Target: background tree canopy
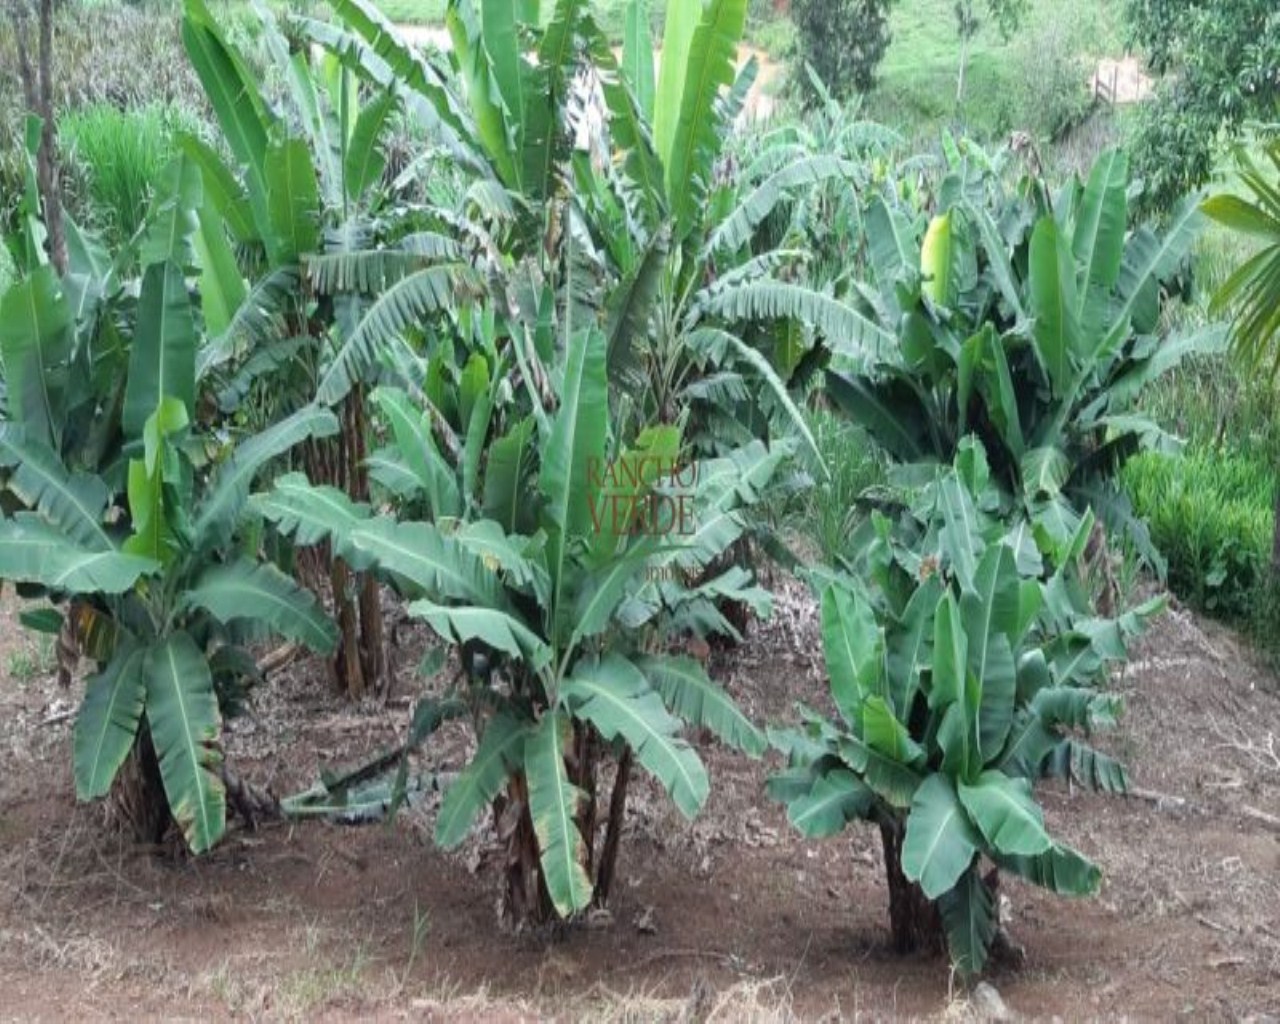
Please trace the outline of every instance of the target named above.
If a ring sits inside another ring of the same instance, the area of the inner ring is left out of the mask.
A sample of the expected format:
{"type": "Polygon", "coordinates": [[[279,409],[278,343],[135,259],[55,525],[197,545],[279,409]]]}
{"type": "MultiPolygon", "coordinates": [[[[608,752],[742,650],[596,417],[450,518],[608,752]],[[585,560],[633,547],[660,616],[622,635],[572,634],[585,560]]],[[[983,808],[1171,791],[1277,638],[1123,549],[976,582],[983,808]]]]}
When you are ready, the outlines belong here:
{"type": "Polygon", "coordinates": [[[1216,145],[1223,130],[1232,132],[1248,121],[1272,122],[1280,109],[1280,8],[1267,0],[1240,0],[1227,4],[1204,0],[1127,0],[1126,13],[1132,41],[1145,48],[1152,69],[1169,75],[1154,102],[1143,109],[1134,149],[1135,168],[1146,183],[1145,205],[1164,210],[1183,192],[1206,181],[1212,172],[1216,145]]]}
{"type": "MultiPolygon", "coordinates": [[[[875,83],[875,71],[890,43],[888,18],[892,0],[793,0],[791,14],[798,33],[801,54],[835,96],[843,98],[855,92],[867,92],[875,83]]],[[[798,79],[807,89],[810,84],[806,75],[798,79]]]]}

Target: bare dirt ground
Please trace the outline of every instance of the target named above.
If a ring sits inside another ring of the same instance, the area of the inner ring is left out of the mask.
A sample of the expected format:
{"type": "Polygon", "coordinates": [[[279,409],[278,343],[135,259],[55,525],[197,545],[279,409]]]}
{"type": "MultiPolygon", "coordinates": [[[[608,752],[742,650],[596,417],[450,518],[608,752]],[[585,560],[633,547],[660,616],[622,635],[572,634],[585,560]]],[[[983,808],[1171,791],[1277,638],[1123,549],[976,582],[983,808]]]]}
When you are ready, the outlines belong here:
{"type": "Polygon", "coordinates": [[[1151,97],[1154,87],[1154,81],[1145,71],[1140,60],[1130,54],[1120,58],[1104,58],[1099,61],[1096,70],[1089,83],[1091,93],[1096,97],[1100,94],[1110,97],[1112,102],[1119,104],[1140,102],[1151,97]]]}
{"type": "MultiPolygon", "coordinates": [[[[888,1018],[965,1019],[975,1014],[942,959],[899,960],[887,948],[887,916],[878,838],[866,827],[825,842],[801,841],[760,788],[769,768],[705,743],[714,789],[702,817],[686,823],[645,779],[634,792],[611,917],[553,934],[510,936],[496,927],[496,875],[484,865],[488,826],[457,854],[441,854],[429,842],[434,808],[418,806],[388,825],[353,827],[314,822],[248,832],[237,827],[214,853],[197,860],[132,847],[106,824],[102,807],[76,805],[70,779],[72,708],[81,686],[62,692],[20,633],[9,598],[0,632],[0,1017],[19,1019],[183,1018],[701,1021],[888,1018]]],[[[1097,859],[1106,874],[1099,896],[1063,901],[1011,880],[1002,885],[1005,918],[1026,962],[990,977],[1013,1015],[1031,1017],[1273,1021],[1280,1010],[1280,777],[1278,684],[1227,631],[1175,610],[1157,622],[1116,684],[1129,710],[1109,747],[1127,760],[1141,797],[1103,798],[1057,786],[1042,791],[1052,831],[1097,859]]],[[[390,707],[346,707],[328,694],[318,666],[301,664],[257,692],[248,713],[228,724],[227,756],[244,775],[286,794],[309,786],[322,768],[346,766],[395,742],[408,723],[420,635],[398,652],[402,692],[390,707]]],[[[799,585],[779,579],[777,612],[739,651],[713,655],[712,671],[759,721],[782,721],[796,698],[824,702],[813,604],[799,585]]],[[[465,754],[465,732],[447,731],[424,753],[422,767],[456,769],[465,754]]]]}

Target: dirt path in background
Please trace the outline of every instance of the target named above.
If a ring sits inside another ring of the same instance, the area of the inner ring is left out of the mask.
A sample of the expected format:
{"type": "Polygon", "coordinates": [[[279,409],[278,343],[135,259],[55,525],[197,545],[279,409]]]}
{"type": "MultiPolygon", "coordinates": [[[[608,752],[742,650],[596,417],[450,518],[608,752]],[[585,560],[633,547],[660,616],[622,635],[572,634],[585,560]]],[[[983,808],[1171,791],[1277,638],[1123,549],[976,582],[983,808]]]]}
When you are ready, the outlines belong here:
{"type": "Polygon", "coordinates": [[[1089,83],[1090,91],[1096,96],[1112,97],[1112,101],[1118,104],[1128,104],[1144,101],[1152,95],[1154,84],[1153,79],[1146,74],[1140,61],[1131,54],[1119,59],[1105,58],[1099,61],[1097,68],[1089,83]]]}
{"type": "MultiPolygon", "coordinates": [[[[739,70],[754,56],[758,66],[756,79],[747,97],[742,116],[749,121],[766,120],[772,117],[776,104],[773,93],[783,68],[782,64],[774,60],[762,49],[744,44],[739,47],[737,66],[739,70]]],[[[431,46],[447,52],[451,47],[451,41],[447,30],[439,26],[409,25],[397,25],[397,29],[407,42],[419,46],[431,46]]],[[[661,49],[655,51],[655,62],[661,59],[661,49]]]]}
{"type": "MultiPolygon", "coordinates": [[[[879,838],[864,826],[822,843],[801,840],[760,790],[768,767],[699,742],[713,780],[711,799],[699,819],[687,823],[645,778],[634,785],[612,914],[588,926],[514,937],[497,930],[495,836],[487,826],[456,854],[442,854],[429,843],[435,807],[416,807],[388,827],[340,827],[319,823],[234,832],[205,859],[173,861],[125,844],[104,825],[102,808],[73,803],[70,721],[43,724],[66,694],[43,677],[0,685],[0,1016],[55,1019],[164,1016],[509,1021],[533,1019],[762,1021],[866,1016],[959,1019],[944,960],[900,960],[889,951],[879,838]]],[[[1106,879],[1095,899],[1063,901],[1011,879],[1001,883],[1003,914],[1027,961],[990,978],[1014,1013],[1039,1016],[1234,1019],[1280,1010],[1280,835],[1247,810],[1280,815],[1280,769],[1265,748],[1280,732],[1278,684],[1227,631],[1177,611],[1159,620],[1116,685],[1129,711],[1109,743],[1149,798],[1107,799],[1053,785],[1042,791],[1050,829],[1100,862],[1106,879]]],[[[256,693],[249,714],[228,724],[228,758],[247,776],[287,794],[311,784],[322,767],[349,765],[395,741],[407,726],[423,638],[415,633],[395,652],[403,696],[392,708],[346,707],[326,693],[321,670],[302,664],[256,693]]],[[[795,583],[777,581],[777,614],[736,653],[712,656],[712,672],[758,721],[784,721],[795,699],[825,706],[814,604],[795,583]]],[[[450,727],[427,752],[420,768],[455,770],[466,756],[466,733],[450,727]]],[[[9,617],[0,644],[13,640],[9,617]]]]}

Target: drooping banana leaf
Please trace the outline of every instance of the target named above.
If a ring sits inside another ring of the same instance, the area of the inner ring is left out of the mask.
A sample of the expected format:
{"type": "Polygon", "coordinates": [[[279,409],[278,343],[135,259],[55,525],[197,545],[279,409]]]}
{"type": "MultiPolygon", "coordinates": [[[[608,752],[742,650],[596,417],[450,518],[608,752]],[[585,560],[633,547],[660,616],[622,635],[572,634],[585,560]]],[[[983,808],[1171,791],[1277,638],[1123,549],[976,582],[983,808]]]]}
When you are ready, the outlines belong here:
{"type": "Polygon", "coordinates": [[[585,846],[576,824],[576,816],[585,794],[568,780],[565,767],[566,741],[570,728],[569,719],[560,711],[546,713],[527,739],[524,751],[524,769],[528,790],[529,809],[538,843],[543,877],[553,904],[560,916],[565,917],[587,908],[593,895],[593,887],[585,868],[585,846]]]}
{"type": "Polygon", "coordinates": [[[682,723],[670,714],[638,668],[629,660],[617,654],[607,654],[602,660],[589,659],[578,664],[560,687],[560,697],[573,709],[575,716],[589,720],[606,739],[623,739],[631,746],[639,763],[661,783],[685,816],[691,818],[700,810],[709,792],[709,783],[704,766],[688,743],[677,735],[682,723]]]}
{"type": "Polygon", "coordinates": [[[35,513],[21,512],[9,519],[0,521],[0,579],[39,584],[52,590],[79,593],[121,594],[129,590],[143,576],[159,570],[159,564],[152,559],[126,554],[116,550],[98,550],[79,547],[64,533],[35,513]]]}
{"type": "Polygon", "coordinates": [[[146,651],[143,668],[146,688],[146,712],[170,809],[192,851],[199,854],[211,848],[225,832],[226,792],[217,770],[221,762],[221,719],[208,664],[189,634],[179,631],[146,651]]]}
{"type": "Polygon", "coordinates": [[[143,670],[144,649],[130,643],[121,643],[105,668],[87,681],[85,696],[75,722],[73,759],[77,800],[89,800],[104,796],[109,792],[117,772],[133,746],[145,704],[146,691],[143,670]]]}
{"type": "Polygon", "coordinates": [[[183,597],[183,605],[204,609],[225,624],[238,619],[256,621],[270,627],[273,632],[305,644],[311,650],[321,654],[329,654],[337,644],[337,629],[310,592],[270,564],[240,560],[232,563],[212,566],[202,573],[183,597]]]}

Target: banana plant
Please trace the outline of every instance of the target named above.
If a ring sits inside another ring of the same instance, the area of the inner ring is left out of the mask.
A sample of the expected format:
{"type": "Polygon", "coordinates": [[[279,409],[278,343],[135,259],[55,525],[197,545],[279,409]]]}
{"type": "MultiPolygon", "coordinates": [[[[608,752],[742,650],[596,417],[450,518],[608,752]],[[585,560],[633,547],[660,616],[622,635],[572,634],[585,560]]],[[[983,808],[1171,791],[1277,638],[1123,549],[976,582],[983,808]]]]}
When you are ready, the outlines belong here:
{"type": "MultiPolygon", "coordinates": [[[[128,464],[128,527],[109,523],[110,488],[101,477],[68,470],[49,446],[13,422],[0,426],[0,450],[12,473],[6,487],[32,507],[0,522],[0,578],[37,588],[36,594],[72,616],[74,632],[99,669],[88,681],[75,726],[74,769],[77,796],[84,801],[105,796],[139,743],[145,773],[154,757],[170,814],[194,853],[206,851],[222,836],[226,821],[226,796],[222,778],[220,690],[231,691],[255,670],[243,643],[274,632],[326,654],[336,645],[337,631],[313,597],[284,573],[229,537],[258,469],[305,437],[337,430],[332,413],[311,408],[245,443],[198,495],[196,475],[182,448],[192,440],[185,404],[166,396],[142,426],[144,452],[128,464]]],[[[133,819],[143,841],[159,842],[168,818],[147,805],[133,819]]]]}
{"type": "Polygon", "coordinates": [[[790,823],[807,837],[833,836],[855,819],[877,824],[883,842],[894,945],[901,952],[947,946],[957,969],[969,976],[983,970],[998,932],[997,871],[1004,870],[1062,895],[1095,892],[1101,873],[1093,863],[1049,834],[1031,789],[1039,778],[1055,774],[1097,791],[1125,793],[1124,767],[1089,744],[1092,731],[1114,724],[1121,701],[1101,685],[1106,664],[1125,657],[1125,644],[1162,605],[1161,598],[1112,619],[1096,618],[1075,573],[1093,521],[1086,512],[1059,567],[1048,575],[1024,524],[1009,531],[1002,519],[984,512],[996,494],[981,445],[971,436],[962,442],[956,461],[911,495],[895,521],[877,513],[864,528],[865,555],[852,572],[821,570],[811,576],[821,598],[822,641],[838,720],[804,709],[801,728],[771,731],[771,743],[789,757],[789,766],[768,781],[769,792],[787,805],[790,823]]]}
{"type": "MultiPolygon", "coordinates": [[[[312,478],[338,484],[357,502],[369,498],[369,482],[364,464],[371,431],[364,391],[378,376],[382,351],[420,332],[436,317],[447,325],[455,310],[483,288],[450,211],[404,202],[387,175],[386,145],[402,108],[404,87],[388,73],[364,91],[347,62],[356,40],[320,25],[334,49],[319,57],[310,46],[291,41],[268,9],[256,7],[263,44],[285,73],[287,105],[277,111],[262,95],[238,49],[228,39],[201,0],[189,0],[183,19],[183,41],[227,143],[231,162],[195,137],[182,140],[183,149],[200,168],[207,198],[199,238],[207,251],[201,291],[217,300],[217,342],[204,353],[199,372],[216,389],[223,413],[240,421],[272,422],[314,402],[340,410],[340,436],[310,441],[300,452],[312,478]],[[228,249],[228,230],[238,252],[249,257],[238,262],[228,249]]],[[[331,592],[344,635],[330,665],[336,685],[353,697],[388,685],[379,592],[373,580],[322,553],[310,564],[313,587],[331,592]]],[[[463,125],[451,115],[437,123],[438,134],[465,158],[463,125]]],[[[413,66],[423,88],[444,88],[427,65],[413,66]]]]}
{"type": "Polygon", "coordinates": [[[791,396],[833,348],[853,352],[887,343],[891,334],[852,305],[805,284],[807,253],[795,237],[772,238],[768,222],[780,211],[796,207],[805,192],[825,187],[857,189],[863,179],[860,166],[844,155],[778,144],[742,168],[729,141],[757,68],[752,60],[735,72],[735,56],[744,28],[747,3],[729,0],[703,6],[669,3],[655,88],[646,2],[632,0],[621,67],[597,37],[588,50],[600,85],[611,158],[598,167],[579,159],[574,177],[599,259],[611,272],[605,305],[609,315],[611,378],[643,382],[640,416],[663,415],[686,404],[694,405],[693,439],[712,452],[721,436],[734,445],[752,436],[794,434],[807,445],[812,463],[821,470],[821,460],[791,396]]]}
{"type": "MultiPolygon", "coordinates": [[[[847,305],[771,275],[794,277],[801,259],[795,252],[751,252],[754,230],[771,210],[815,182],[854,173],[850,162],[812,156],[771,174],[739,196],[715,174],[716,163],[754,70],[733,75],[746,4],[718,1],[688,20],[689,9],[670,20],[656,86],[634,89],[627,75],[645,77],[643,54],[653,51],[644,17],[634,11],[621,65],[584,3],[564,0],[549,8],[460,0],[448,8],[453,44],[450,59],[463,85],[463,111],[424,71],[431,63],[404,43],[366,0],[340,0],[335,9],[345,29],[306,23],[312,39],[340,56],[368,82],[399,81],[429,130],[431,119],[455,119],[471,128],[484,169],[468,191],[484,222],[459,217],[455,228],[485,237],[484,269],[504,373],[515,387],[526,376],[539,382],[543,407],[554,406],[554,349],[560,324],[596,323],[607,335],[610,382],[631,394],[629,433],[654,423],[684,422],[684,436],[699,455],[725,455],[757,439],[796,436],[807,442],[810,462],[822,465],[789,386],[816,330],[837,338],[867,327],[847,305]],[[665,151],[654,140],[660,109],[672,133],[665,151]],[[788,356],[781,374],[772,360],[782,350],[788,356]]],[[[429,357],[446,375],[451,340],[462,364],[474,358],[476,339],[458,317],[452,339],[438,326],[423,330],[429,357]]],[[[397,323],[377,343],[402,353],[397,323]]],[[[385,480],[403,476],[378,459],[385,480]]],[[[439,427],[448,411],[435,408],[432,417],[439,427]]]]}
{"type": "MultiPolygon", "coordinates": [[[[765,615],[769,597],[740,569],[694,584],[700,571],[743,534],[745,509],[758,498],[791,448],[754,443],[723,458],[683,462],[679,427],[659,424],[629,437],[621,432],[607,380],[607,337],[592,324],[571,333],[553,370],[560,383],[555,414],[531,413],[490,443],[481,473],[456,477],[462,487],[441,486],[439,466],[424,471],[419,496],[430,518],[411,521],[373,513],[330,488],[312,486],[299,475],[286,476],[254,501],[255,509],[301,544],[327,540],[354,566],[374,567],[409,600],[408,610],[460,651],[464,671],[455,692],[422,702],[411,735],[424,740],[444,718],[468,713],[476,723],[478,747],[444,796],[435,836],[441,847],[455,847],[488,808],[507,847],[503,914],[516,924],[574,915],[609,899],[632,766],[647,770],[687,817],[696,814],[710,792],[706,768],[680,731],[685,724],[703,726],[730,745],[759,756],[765,739],[695,659],[671,653],[671,641],[690,631],[732,630],[715,609],[718,598],[746,601],[765,615]],[[606,811],[599,787],[601,761],[610,754],[618,764],[606,811]]],[[[430,412],[419,406],[418,415],[397,415],[396,441],[407,467],[421,466],[433,443],[430,412]]],[[[410,411],[415,399],[388,390],[380,399],[410,411]]]]}
{"type": "Polygon", "coordinates": [[[39,267],[0,298],[0,352],[4,358],[7,411],[0,428],[5,518],[0,521],[0,576],[53,606],[32,611],[23,621],[62,634],[97,664],[76,720],[74,765],[77,795],[83,800],[105,796],[128,763],[120,798],[142,840],[158,841],[171,814],[194,852],[208,850],[224,831],[226,810],[219,745],[221,711],[255,669],[242,644],[270,629],[322,651],[333,648],[335,630],[315,601],[279,570],[259,560],[252,533],[238,528],[257,471],[304,440],[337,432],[336,419],[324,409],[307,408],[238,445],[232,453],[198,425],[197,364],[207,343],[207,302],[190,284],[199,274],[195,239],[203,190],[198,170],[183,155],[169,166],[132,250],[109,260],[94,240],[68,221],[69,271],[61,280],[47,267],[39,267]],[[124,281],[120,268],[136,261],[143,266],[140,281],[124,281]]]}
{"type": "Polygon", "coordinates": [[[1143,449],[1174,447],[1176,443],[1135,407],[1141,390],[1190,354],[1219,347],[1223,334],[1217,327],[1164,338],[1158,333],[1162,291],[1187,254],[1203,220],[1193,198],[1178,206],[1161,236],[1144,226],[1128,231],[1129,171],[1126,155],[1117,150],[1100,155],[1084,185],[1073,179],[1052,201],[1040,185],[1029,182],[1032,198],[1005,197],[988,172],[972,169],[950,175],[939,190],[940,207],[920,238],[914,217],[881,198],[872,199],[865,216],[872,281],[860,289],[862,305],[893,334],[894,344],[862,359],[836,360],[826,377],[827,392],[836,405],[865,427],[893,459],[903,462],[950,463],[962,438],[974,432],[983,440],[1003,499],[1031,518],[1045,546],[1060,546],[1074,533],[1084,507],[1092,505],[1110,529],[1125,529],[1153,566],[1162,563],[1117,489],[1116,476],[1125,459],[1143,449]]]}
{"type": "MultiPolygon", "coordinates": [[[[704,406],[708,421],[721,409],[734,446],[763,433],[759,421],[773,424],[773,434],[794,433],[813,446],[788,388],[818,334],[835,347],[890,335],[851,306],[796,282],[803,256],[791,250],[753,250],[755,232],[774,210],[816,183],[858,178],[854,162],[816,153],[797,153],[739,191],[736,174],[717,175],[717,166],[756,69],[751,61],[735,75],[735,58],[745,22],[746,0],[717,0],[700,8],[680,1],[669,5],[660,66],[654,73],[647,3],[632,3],[621,62],[582,0],[560,0],[552,6],[457,0],[449,5],[453,66],[464,83],[464,104],[436,83],[435,72],[366,0],[339,0],[334,9],[347,30],[306,22],[311,39],[343,56],[369,82],[399,81],[426,128],[443,120],[469,128],[484,169],[471,192],[495,212],[494,183],[506,191],[510,211],[485,227],[509,260],[489,259],[485,273],[501,281],[497,297],[506,308],[513,342],[527,349],[520,358],[534,363],[544,355],[536,342],[546,301],[540,282],[552,286],[561,312],[571,300],[601,322],[609,337],[609,378],[639,395],[637,421],[668,418],[689,401],[704,406]],[[573,236],[578,287],[570,293],[563,239],[573,236]],[[588,135],[575,151],[574,134],[588,135]]],[[[690,436],[713,453],[715,427],[691,424],[690,436]]]]}

